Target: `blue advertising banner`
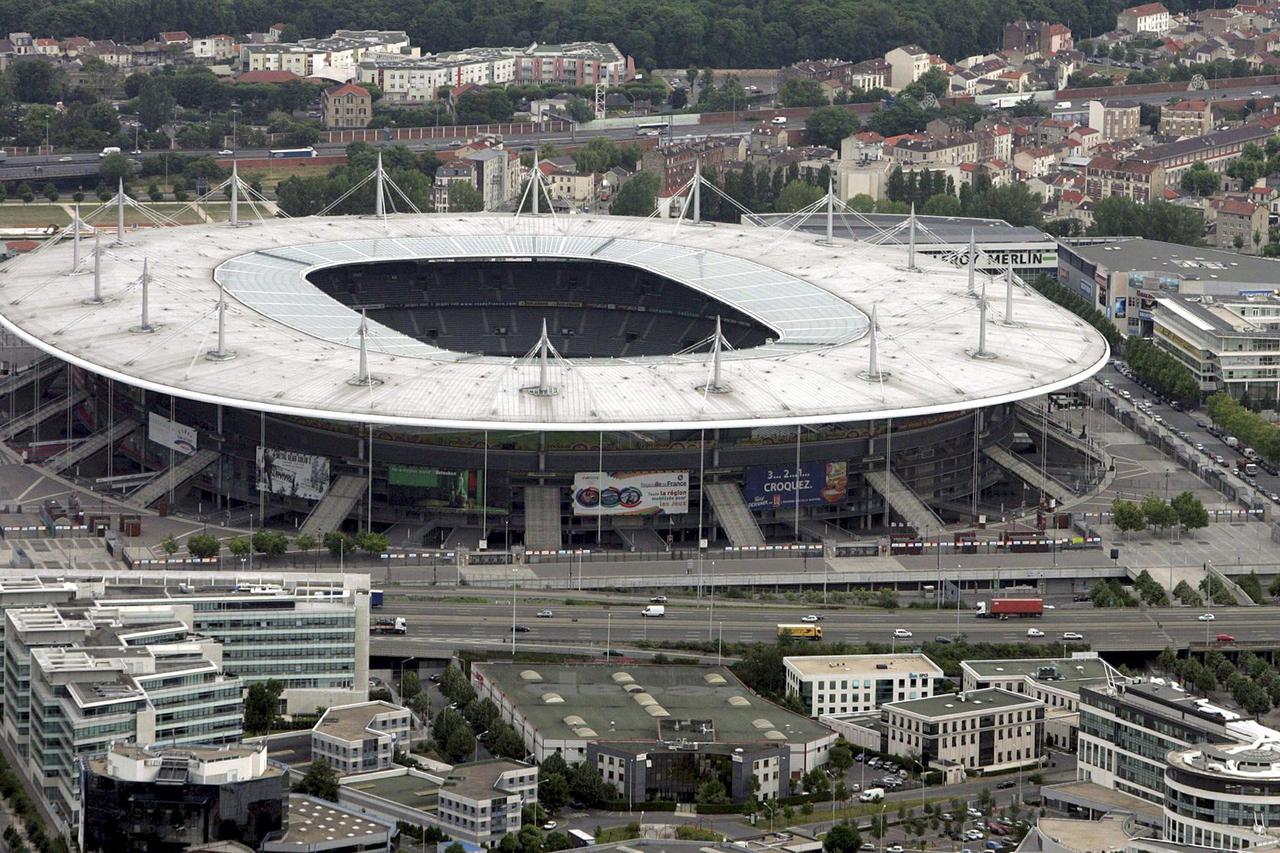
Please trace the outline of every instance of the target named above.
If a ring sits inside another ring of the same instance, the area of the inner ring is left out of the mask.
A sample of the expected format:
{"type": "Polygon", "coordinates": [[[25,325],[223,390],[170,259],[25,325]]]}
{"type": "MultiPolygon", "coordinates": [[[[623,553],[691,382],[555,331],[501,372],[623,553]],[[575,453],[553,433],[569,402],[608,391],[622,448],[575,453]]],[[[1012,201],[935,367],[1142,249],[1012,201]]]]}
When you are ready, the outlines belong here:
{"type": "Polygon", "coordinates": [[[798,470],[791,466],[752,466],[744,470],[744,493],[749,508],[753,510],[776,509],[795,506],[798,493],[800,506],[836,505],[845,503],[848,487],[847,462],[829,462],[803,463],[798,470]]]}

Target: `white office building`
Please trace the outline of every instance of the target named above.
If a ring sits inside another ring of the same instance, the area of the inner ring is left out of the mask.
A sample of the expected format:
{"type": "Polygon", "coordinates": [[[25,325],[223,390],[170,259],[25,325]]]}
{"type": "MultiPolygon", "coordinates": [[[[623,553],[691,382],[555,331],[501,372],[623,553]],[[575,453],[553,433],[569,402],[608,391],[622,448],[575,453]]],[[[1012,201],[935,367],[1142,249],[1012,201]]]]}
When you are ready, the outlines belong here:
{"type": "Polygon", "coordinates": [[[809,716],[840,715],[875,710],[888,702],[921,699],[933,696],[934,683],[943,676],[943,670],[923,654],[868,654],[864,655],[794,656],[784,658],[786,694],[798,697],[809,716]]]}
{"type": "Polygon", "coordinates": [[[312,729],[311,747],[313,759],[324,758],[341,776],[385,769],[393,766],[396,750],[408,750],[411,716],[408,709],[383,701],[372,701],[328,708],[312,729]]]}

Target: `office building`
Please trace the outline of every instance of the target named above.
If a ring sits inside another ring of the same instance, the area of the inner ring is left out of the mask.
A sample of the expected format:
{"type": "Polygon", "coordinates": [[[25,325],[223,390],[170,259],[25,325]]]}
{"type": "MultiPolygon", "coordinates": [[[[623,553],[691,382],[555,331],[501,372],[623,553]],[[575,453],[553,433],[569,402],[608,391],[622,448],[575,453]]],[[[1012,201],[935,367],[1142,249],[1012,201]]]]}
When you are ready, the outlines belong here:
{"type": "Polygon", "coordinates": [[[810,716],[857,713],[877,709],[888,702],[932,697],[934,681],[943,677],[943,671],[924,654],[897,654],[812,656],[795,656],[783,658],[787,695],[798,697],[810,716]]]}
{"type": "Polygon", "coordinates": [[[968,660],[961,662],[962,690],[969,691],[996,688],[1026,695],[1039,700],[1045,705],[1045,746],[1060,749],[1072,753],[1076,751],[1079,720],[1079,692],[1082,687],[1106,686],[1126,680],[1117,670],[1093,652],[1081,652],[1066,658],[1051,658],[968,660]]]}
{"type": "Polygon", "coordinates": [[[1204,392],[1224,391],[1239,399],[1247,396],[1254,400],[1275,401],[1280,395],[1280,299],[1270,293],[1232,297],[1170,295],[1155,300],[1153,336],[1158,345],[1188,367],[1204,392]]]}
{"type": "Polygon", "coordinates": [[[960,766],[967,772],[980,774],[1039,766],[1043,753],[1045,706],[1040,700],[999,688],[992,688],[886,704],[881,708],[882,752],[918,759],[923,765],[960,766]]]}
{"type": "Polygon", "coordinates": [[[86,853],[115,853],[143,848],[151,853],[180,853],[190,846],[218,841],[235,841],[256,849],[268,835],[282,828],[285,790],[285,767],[268,760],[266,746],[150,748],[114,743],[106,752],[83,760],[82,789],[83,817],[80,826],[80,849],[86,853]]]}
{"type": "Polygon", "coordinates": [[[341,775],[347,775],[385,769],[393,765],[396,751],[408,749],[411,715],[408,709],[383,701],[373,701],[328,708],[312,729],[311,746],[313,760],[323,758],[341,775]]]}
{"type": "Polygon", "coordinates": [[[1156,679],[1144,682],[1080,689],[1080,721],[1077,760],[1077,778],[1158,804],[1164,803],[1166,762],[1170,753],[1197,745],[1250,742],[1256,737],[1271,731],[1252,721],[1193,696],[1175,684],[1156,679]]]}
{"type": "MultiPolygon", "coordinates": [[[[679,801],[693,801],[698,783],[712,777],[730,778],[733,763],[749,760],[763,792],[778,790],[778,796],[787,796],[791,784],[807,771],[826,764],[835,734],[806,717],[792,713],[753,694],[725,667],[592,664],[531,666],[503,663],[473,664],[470,677],[479,697],[491,699],[524,739],[528,751],[539,762],[558,751],[570,765],[588,760],[624,796],[641,801],[647,791],[659,790],[679,801]]],[[[749,787],[745,781],[733,794],[744,799],[749,787]]]]}
{"type": "Polygon", "coordinates": [[[1253,848],[1273,848],[1280,843],[1280,733],[1270,732],[1250,742],[1225,745],[1202,744],[1170,751],[1164,773],[1164,839],[1170,842],[1220,850],[1239,850],[1253,848]]]}
{"type": "Polygon", "coordinates": [[[258,849],[263,853],[391,853],[397,832],[395,822],[306,795],[289,794],[284,826],[267,837],[258,849]]]}

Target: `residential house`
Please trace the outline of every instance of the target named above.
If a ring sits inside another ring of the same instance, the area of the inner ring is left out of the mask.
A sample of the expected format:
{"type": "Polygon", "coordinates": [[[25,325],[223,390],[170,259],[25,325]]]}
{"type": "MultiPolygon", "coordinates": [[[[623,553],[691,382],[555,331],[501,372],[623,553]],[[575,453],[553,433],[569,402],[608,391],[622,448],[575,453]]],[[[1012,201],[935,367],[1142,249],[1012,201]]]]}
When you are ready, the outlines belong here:
{"type": "Polygon", "coordinates": [[[1206,211],[1206,218],[1210,226],[1213,244],[1224,249],[1235,249],[1247,254],[1260,254],[1269,241],[1268,207],[1248,200],[1228,197],[1210,199],[1206,211]]]}
{"type": "Polygon", "coordinates": [[[1040,177],[1046,175],[1057,166],[1058,152],[1055,148],[1046,146],[1035,147],[1018,149],[1013,156],[1013,165],[1027,176],[1034,177],[1040,177]]]}
{"type": "Polygon", "coordinates": [[[192,43],[192,37],[185,31],[160,32],[158,39],[166,48],[175,47],[184,48],[189,47],[192,43]]]}
{"type": "Polygon", "coordinates": [[[370,122],[372,117],[372,99],[369,91],[365,87],[350,83],[345,83],[325,89],[322,95],[322,106],[325,127],[330,129],[347,128],[366,128],[370,122]]]}
{"type": "Polygon", "coordinates": [[[869,91],[873,89],[886,89],[891,76],[892,68],[884,59],[872,59],[858,63],[851,69],[847,82],[848,88],[852,90],[869,91]]]}
{"type": "Polygon", "coordinates": [[[476,164],[469,160],[456,160],[452,164],[440,166],[437,170],[434,179],[432,190],[433,207],[436,213],[449,213],[448,191],[451,184],[460,182],[475,187],[475,174],[476,164]]]}
{"type": "Polygon", "coordinates": [[[197,59],[218,62],[225,62],[233,59],[240,53],[235,40],[231,35],[220,34],[191,39],[190,49],[192,56],[197,59]]]}
{"type": "Polygon", "coordinates": [[[1071,30],[1063,24],[1040,21],[1017,20],[1006,24],[1003,31],[1003,50],[1017,50],[1028,60],[1050,56],[1060,51],[1073,49],[1074,45],[1071,30]]]}
{"type": "Polygon", "coordinates": [[[550,161],[540,161],[539,166],[548,195],[554,200],[564,200],[575,206],[588,203],[593,199],[595,192],[595,176],[589,173],[580,173],[571,158],[565,157],[550,161]]]}
{"type": "Polygon", "coordinates": [[[511,199],[516,191],[515,183],[512,178],[509,166],[515,152],[509,152],[501,148],[487,148],[461,155],[460,159],[468,160],[474,163],[474,184],[483,197],[485,210],[495,210],[511,199]]]}
{"type": "Polygon", "coordinates": [[[1123,30],[1133,34],[1151,34],[1162,36],[1168,33],[1172,28],[1172,20],[1169,10],[1161,3],[1155,2],[1128,8],[1120,12],[1117,22],[1117,29],[1123,30]]]}

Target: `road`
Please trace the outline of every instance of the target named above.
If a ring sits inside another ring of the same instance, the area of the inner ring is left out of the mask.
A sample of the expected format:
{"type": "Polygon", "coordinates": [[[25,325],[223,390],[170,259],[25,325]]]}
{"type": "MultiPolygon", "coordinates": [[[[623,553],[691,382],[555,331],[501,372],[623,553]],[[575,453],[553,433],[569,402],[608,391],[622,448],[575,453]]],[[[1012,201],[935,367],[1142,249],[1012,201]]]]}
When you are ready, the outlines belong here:
{"type": "MultiPolygon", "coordinates": [[[[960,631],[976,642],[1027,642],[1026,630],[1034,626],[1047,636],[1033,641],[1044,645],[1046,655],[1061,654],[1063,632],[1076,631],[1097,651],[1128,651],[1216,640],[1217,634],[1228,633],[1244,641],[1280,641],[1280,621],[1269,608],[1221,608],[1212,622],[1197,621],[1201,611],[1188,608],[1115,609],[1102,613],[1088,606],[1058,608],[1039,619],[977,620],[967,611],[919,609],[820,609],[825,642],[877,642],[905,647],[960,631]],[[914,633],[910,639],[894,639],[893,630],[901,627],[914,633]]],[[[642,641],[773,641],[779,622],[797,622],[806,610],[782,606],[738,607],[718,603],[713,614],[708,604],[668,602],[664,618],[642,618],[638,602],[611,606],[592,603],[566,605],[524,596],[516,605],[516,622],[531,630],[515,634],[517,646],[603,653],[605,647],[627,649],[642,641]],[[537,618],[536,612],[545,607],[553,610],[552,618],[537,618]]],[[[491,603],[407,600],[388,594],[383,614],[408,617],[408,635],[375,638],[378,653],[401,649],[414,654],[422,646],[488,645],[507,647],[511,638],[512,612],[510,601],[496,594],[491,603]]]]}
{"type": "MultiPolygon", "coordinates": [[[[1206,452],[1200,454],[1205,464],[1213,464],[1212,458],[1206,454],[1220,455],[1230,464],[1246,461],[1239,453],[1226,445],[1221,439],[1212,435],[1206,430],[1198,426],[1198,423],[1211,423],[1207,414],[1203,409],[1186,412],[1178,412],[1166,405],[1158,404],[1154,395],[1123,375],[1113,365],[1109,365],[1098,376],[1098,380],[1107,379],[1113,382],[1118,390],[1122,388],[1132,393],[1134,403],[1145,399],[1152,401],[1152,416],[1159,415],[1171,431],[1185,431],[1189,435],[1184,443],[1192,445],[1202,444],[1206,452]]],[[[1280,494],[1280,476],[1272,475],[1260,470],[1256,480],[1259,489],[1269,494],[1273,493],[1280,494]]]]}

